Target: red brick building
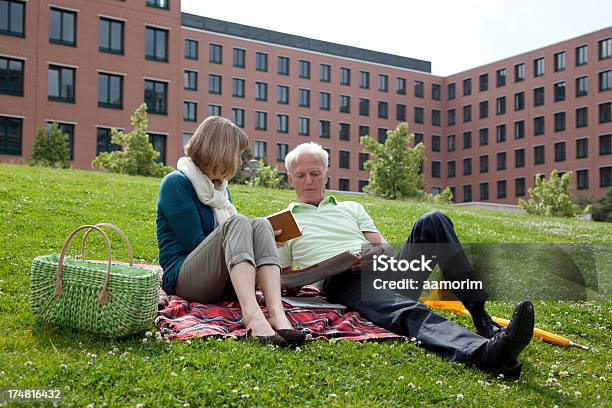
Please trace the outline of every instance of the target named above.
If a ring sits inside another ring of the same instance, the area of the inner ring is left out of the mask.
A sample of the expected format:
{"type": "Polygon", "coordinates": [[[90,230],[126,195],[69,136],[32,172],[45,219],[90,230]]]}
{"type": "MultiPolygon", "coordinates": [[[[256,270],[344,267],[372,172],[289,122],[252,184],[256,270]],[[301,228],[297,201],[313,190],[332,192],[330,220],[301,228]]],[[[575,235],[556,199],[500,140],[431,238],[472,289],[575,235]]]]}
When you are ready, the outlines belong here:
{"type": "Polygon", "coordinates": [[[458,201],[485,201],[513,204],[533,185],[535,173],[549,173],[553,169],[574,172],[574,187],[579,194],[601,196],[612,185],[611,122],[612,27],[447,77],[432,76],[429,62],[181,13],[179,0],[102,0],[86,3],[74,0],[33,1],[0,0],[0,161],[21,162],[30,153],[36,127],[57,121],[70,136],[74,167],[87,168],[98,153],[116,148],[110,143],[110,128],[130,128],[129,116],[142,101],[148,102],[150,139],[166,163],[173,165],[181,154],[184,142],[208,114],[226,116],[248,132],[252,152],[283,169],[284,154],[301,142],[315,140],[330,151],[330,189],[358,191],[367,183],[368,174],[360,169],[365,158],[360,149],[359,136],[366,133],[380,140],[399,122],[407,120],[418,141],[425,143],[427,160],[424,171],[429,192],[452,186],[458,201]]]}

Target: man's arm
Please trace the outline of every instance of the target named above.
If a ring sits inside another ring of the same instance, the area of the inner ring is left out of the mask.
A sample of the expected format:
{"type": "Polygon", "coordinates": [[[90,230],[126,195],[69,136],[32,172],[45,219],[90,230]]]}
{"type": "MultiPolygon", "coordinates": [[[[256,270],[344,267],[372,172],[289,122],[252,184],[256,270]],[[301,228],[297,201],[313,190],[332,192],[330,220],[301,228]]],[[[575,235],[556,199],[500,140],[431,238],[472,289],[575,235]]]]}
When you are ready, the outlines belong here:
{"type": "Polygon", "coordinates": [[[378,244],[387,243],[387,242],[381,233],[377,232],[363,232],[364,237],[371,243],[374,244],[378,244]]]}

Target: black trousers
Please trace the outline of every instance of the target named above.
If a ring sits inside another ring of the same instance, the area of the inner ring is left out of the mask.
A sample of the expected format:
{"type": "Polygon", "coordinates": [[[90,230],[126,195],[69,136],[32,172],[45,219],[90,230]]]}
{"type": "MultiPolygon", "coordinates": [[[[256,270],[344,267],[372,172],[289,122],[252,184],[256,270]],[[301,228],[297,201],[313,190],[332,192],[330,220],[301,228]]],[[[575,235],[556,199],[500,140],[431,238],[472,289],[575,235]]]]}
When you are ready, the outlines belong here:
{"type": "MultiPolygon", "coordinates": [[[[375,297],[370,296],[364,297],[361,290],[361,272],[348,272],[326,279],[325,290],[329,301],[342,304],[357,311],[373,323],[394,333],[416,339],[421,342],[421,346],[438,354],[447,361],[472,362],[476,359],[476,352],[483,347],[487,339],[435,313],[431,309],[415,300],[393,290],[377,290],[375,297]]],[[[413,227],[409,237],[397,256],[402,259],[413,259],[419,250],[417,243],[429,244],[440,243],[446,253],[450,245],[456,250],[450,257],[446,254],[445,258],[448,262],[440,263],[440,268],[446,280],[459,280],[469,278],[472,270],[459,242],[450,219],[440,211],[432,211],[419,218],[413,227]]],[[[475,297],[482,299],[486,298],[486,292],[475,293],[464,291],[456,291],[455,295],[463,302],[475,297]]]]}

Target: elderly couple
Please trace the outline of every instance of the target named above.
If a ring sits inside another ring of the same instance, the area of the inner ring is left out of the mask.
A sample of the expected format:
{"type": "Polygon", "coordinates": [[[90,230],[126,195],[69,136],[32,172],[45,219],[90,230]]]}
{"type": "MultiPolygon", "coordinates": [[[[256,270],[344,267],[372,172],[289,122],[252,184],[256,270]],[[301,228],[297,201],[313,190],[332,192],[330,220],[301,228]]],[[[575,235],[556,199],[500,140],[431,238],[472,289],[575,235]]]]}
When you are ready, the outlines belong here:
{"type": "MultiPolygon", "coordinates": [[[[186,146],[186,156],[179,159],[176,170],[161,181],[157,206],[157,233],[160,263],[164,270],[162,284],[163,290],[192,302],[213,303],[223,300],[238,300],[248,335],[262,342],[283,346],[303,344],[305,338],[301,331],[294,329],[285,314],[281,299],[280,271],[295,264],[305,267],[347,250],[358,252],[366,245],[373,245],[372,250],[363,252],[352,267],[344,273],[328,278],[324,283],[324,293],[331,302],[340,303],[360,313],[375,324],[401,335],[417,339],[423,347],[436,353],[446,360],[472,364],[487,372],[517,379],[521,371],[518,355],[530,342],[534,325],[533,305],[528,301],[517,304],[509,327],[502,328],[492,321],[484,306],[485,291],[471,297],[460,291],[454,293],[471,313],[477,334],[444,318],[417,301],[391,290],[380,290],[374,298],[361,296],[361,262],[370,261],[379,244],[387,243],[361,204],[350,201],[340,201],[325,192],[329,154],[320,146],[312,142],[299,145],[287,155],[285,161],[290,185],[295,189],[298,201],[289,206],[300,228],[306,226],[302,236],[285,243],[277,243],[274,238],[282,231],[274,231],[267,220],[260,218],[251,220],[236,211],[226,186],[241,164],[241,153],[248,143],[246,134],[227,119],[209,116],[200,125],[186,146]],[[265,297],[267,315],[260,309],[255,296],[256,285],[265,297]]],[[[473,271],[462,251],[451,220],[440,211],[432,211],[418,219],[397,258],[408,259],[414,245],[422,243],[444,243],[457,249],[460,256],[440,267],[446,280],[468,279],[473,271]]]]}

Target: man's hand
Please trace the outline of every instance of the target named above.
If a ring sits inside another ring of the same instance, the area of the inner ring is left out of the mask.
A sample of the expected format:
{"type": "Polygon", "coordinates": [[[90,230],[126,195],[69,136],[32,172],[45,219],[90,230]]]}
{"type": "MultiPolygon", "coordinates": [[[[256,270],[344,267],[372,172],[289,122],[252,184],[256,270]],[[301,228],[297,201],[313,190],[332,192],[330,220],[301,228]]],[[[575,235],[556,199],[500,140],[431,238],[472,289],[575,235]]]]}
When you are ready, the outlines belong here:
{"type": "Polygon", "coordinates": [[[372,269],[373,258],[375,255],[379,256],[384,254],[388,256],[394,256],[394,251],[392,246],[387,243],[382,243],[384,244],[379,244],[369,249],[362,253],[358,254],[357,258],[353,262],[351,266],[351,271],[356,271],[364,269],[372,269]]]}
{"type": "MultiPolygon", "coordinates": [[[[280,241],[276,241],[276,245],[278,249],[279,248],[283,247],[286,243],[285,241],[281,242],[280,241]]],[[[278,230],[274,230],[274,232],[275,238],[281,235],[283,231],[284,230],[280,229],[278,230]]]]}

